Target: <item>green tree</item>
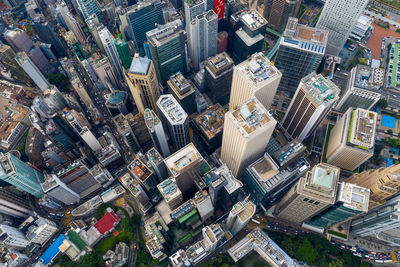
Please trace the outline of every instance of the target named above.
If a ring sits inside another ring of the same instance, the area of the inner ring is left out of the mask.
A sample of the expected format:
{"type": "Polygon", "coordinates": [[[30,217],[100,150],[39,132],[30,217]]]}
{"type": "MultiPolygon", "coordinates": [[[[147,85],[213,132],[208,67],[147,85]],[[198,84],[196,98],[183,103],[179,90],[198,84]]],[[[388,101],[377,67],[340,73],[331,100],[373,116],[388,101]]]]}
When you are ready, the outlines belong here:
{"type": "Polygon", "coordinates": [[[317,253],[316,249],[312,246],[311,242],[306,238],[305,238],[302,243],[299,247],[296,253],[296,258],[302,261],[308,262],[307,263],[307,264],[312,265],[317,257],[317,253]]]}
{"type": "Polygon", "coordinates": [[[382,108],[386,108],[388,105],[388,103],[386,99],[383,98],[381,99],[377,102],[378,107],[382,108]]]}
{"type": "Polygon", "coordinates": [[[136,227],[138,227],[141,221],[141,216],[138,214],[133,214],[132,217],[131,222],[132,220],[132,224],[136,227]]]}
{"type": "Polygon", "coordinates": [[[87,254],[81,257],[79,261],[80,265],[80,266],[91,267],[95,267],[104,266],[103,260],[102,260],[100,255],[93,253],[91,254],[87,254]]]}
{"type": "Polygon", "coordinates": [[[359,64],[364,65],[366,66],[367,64],[367,59],[366,58],[362,58],[359,60],[359,64]]]}
{"type": "Polygon", "coordinates": [[[294,247],[292,239],[289,237],[285,237],[285,238],[282,243],[282,248],[287,254],[292,256],[293,254],[294,256],[294,247]]]}
{"type": "Polygon", "coordinates": [[[393,134],[393,132],[390,128],[388,131],[387,129],[387,133],[391,135],[393,134]]]}

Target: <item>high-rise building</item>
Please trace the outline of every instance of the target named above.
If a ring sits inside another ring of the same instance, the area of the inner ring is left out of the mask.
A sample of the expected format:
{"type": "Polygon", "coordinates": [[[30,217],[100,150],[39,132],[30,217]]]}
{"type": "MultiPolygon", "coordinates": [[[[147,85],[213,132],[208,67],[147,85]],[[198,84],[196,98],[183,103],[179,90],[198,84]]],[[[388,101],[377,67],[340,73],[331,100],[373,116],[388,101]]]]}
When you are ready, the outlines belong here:
{"type": "Polygon", "coordinates": [[[339,179],[340,169],[336,167],[326,164],[318,164],[295,184],[283,198],[278,203],[275,208],[274,214],[279,218],[295,223],[299,224],[305,221],[319,213],[335,203],[336,201],[337,190],[339,179]]]}
{"type": "Polygon", "coordinates": [[[18,189],[22,191],[30,194],[38,198],[39,198],[43,195],[43,191],[40,185],[44,178],[43,174],[34,169],[33,168],[16,157],[11,153],[0,153],[0,180],[8,183],[14,186],[18,189]]]}
{"type": "Polygon", "coordinates": [[[137,180],[135,179],[127,172],[120,177],[119,180],[124,187],[132,194],[136,202],[139,207],[142,214],[145,215],[150,208],[152,207],[152,203],[151,203],[149,198],[137,180]]]}
{"type": "Polygon", "coordinates": [[[34,19],[32,26],[42,42],[46,43],[51,45],[51,49],[57,57],[61,57],[66,56],[65,50],[64,49],[60,40],[57,36],[55,30],[53,30],[49,23],[42,18],[44,17],[40,17],[36,19],[34,19]]]}
{"type": "Polygon", "coordinates": [[[377,117],[377,113],[359,108],[356,109],[350,108],[347,111],[331,130],[326,154],[327,162],[328,163],[347,170],[353,170],[360,166],[363,163],[373,156],[374,152],[375,137],[377,117]]]}
{"type": "Polygon", "coordinates": [[[5,39],[6,39],[9,45],[13,48],[15,52],[27,52],[27,53],[31,50],[34,45],[32,41],[26,33],[26,32],[21,29],[18,28],[14,30],[8,30],[4,32],[5,39]]]}
{"type": "Polygon", "coordinates": [[[104,48],[108,57],[116,72],[119,78],[122,79],[123,75],[123,73],[118,53],[114,40],[115,39],[110,32],[105,26],[104,28],[99,31],[99,36],[102,42],[104,48]]]}
{"type": "Polygon", "coordinates": [[[38,244],[42,246],[57,232],[58,228],[56,223],[48,219],[41,217],[35,217],[31,216],[25,220],[19,227],[20,230],[25,233],[26,238],[31,242],[38,244]]]}
{"type": "Polygon", "coordinates": [[[195,92],[195,88],[194,84],[183,76],[179,71],[178,73],[172,74],[169,79],[167,83],[169,91],[175,98],[188,115],[192,114],[196,111],[195,92]]]}
{"type": "Polygon", "coordinates": [[[33,214],[32,209],[28,204],[30,203],[23,198],[13,193],[5,188],[0,188],[0,213],[8,215],[19,218],[25,218],[33,214]]]}
{"type": "Polygon", "coordinates": [[[110,90],[110,87],[113,87],[115,89],[119,87],[119,79],[116,74],[116,73],[111,65],[111,64],[107,57],[103,57],[103,58],[94,62],[91,61],[93,60],[89,60],[90,65],[91,64],[96,75],[100,81],[103,87],[99,89],[103,90],[106,88],[110,90]]]}
{"type": "Polygon", "coordinates": [[[293,17],[297,16],[298,11],[301,4],[301,0],[265,0],[264,3],[264,14],[263,12],[264,17],[268,22],[271,27],[280,32],[283,32],[289,19],[289,17],[293,17]]]}
{"type": "Polygon", "coordinates": [[[345,181],[351,183],[370,189],[370,195],[369,208],[370,210],[379,205],[383,204],[385,200],[394,195],[397,194],[398,190],[400,187],[400,164],[392,165],[388,167],[383,167],[378,169],[368,170],[353,175],[345,181]]]}
{"type": "Polygon", "coordinates": [[[275,65],[282,73],[282,79],[279,86],[280,90],[292,93],[295,92],[302,78],[317,70],[324,56],[327,42],[329,36],[327,31],[299,24],[297,18],[289,18],[286,28],[281,39],[275,60],[275,65]]]}
{"type": "Polygon", "coordinates": [[[146,157],[150,166],[151,166],[158,177],[159,180],[162,181],[168,177],[169,175],[166,167],[164,161],[164,159],[158,151],[153,147],[154,148],[152,148],[146,152],[146,157]]]}
{"type": "Polygon", "coordinates": [[[65,2],[61,2],[57,3],[56,8],[57,11],[61,16],[65,24],[70,31],[72,31],[81,45],[86,45],[86,38],[84,33],[79,23],[73,16],[70,12],[65,2]]]}
{"type": "Polygon", "coordinates": [[[164,130],[163,126],[161,122],[156,114],[153,110],[146,109],[145,112],[144,116],[145,122],[150,134],[153,141],[155,147],[161,152],[164,157],[168,157],[170,155],[170,151],[168,146],[167,137],[164,130]]]}
{"type": "Polygon", "coordinates": [[[189,56],[191,60],[191,64],[195,70],[200,70],[200,63],[208,58],[216,55],[217,49],[217,42],[218,20],[217,16],[213,10],[207,10],[193,18],[190,22],[188,20],[188,35],[189,56]]]}
{"type": "Polygon", "coordinates": [[[187,114],[171,94],[161,95],[157,102],[157,107],[159,112],[160,118],[163,124],[169,133],[170,140],[175,150],[182,148],[190,142],[189,135],[189,118],[187,114]]]}
{"type": "Polygon", "coordinates": [[[140,148],[140,145],[136,136],[132,128],[129,123],[128,119],[123,114],[119,114],[113,118],[117,128],[117,130],[122,136],[122,138],[126,146],[134,153],[138,152],[140,148]]]}
{"type": "Polygon", "coordinates": [[[87,19],[92,15],[95,14],[99,19],[100,17],[99,9],[95,0],[76,0],[79,6],[84,18],[87,19]]]}
{"type": "Polygon", "coordinates": [[[137,53],[132,61],[130,68],[124,72],[126,77],[127,82],[139,113],[144,114],[146,107],[155,111],[157,106],[156,104],[158,99],[160,95],[159,84],[156,74],[153,62],[150,59],[141,57],[137,53]]]}
{"type": "Polygon", "coordinates": [[[185,20],[186,26],[186,32],[188,32],[189,23],[198,15],[199,15],[205,11],[207,10],[206,3],[206,1],[204,0],[185,0],[187,1],[183,1],[184,9],[185,20]]]}
{"type": "Polygon", "coordinates": [[[226,227],[234,234],[236,234],[242,230],[247,224],[253,216],[255,213],[256,209],[256,205],[252,202],[250,201],[244,202],[238,201],[232,208],[226,220],[226,227]]]}
{"type": "Polygon", "coordinates": [[[169,178],[161,182],[157,187],[161,194],[171,210],[173,210],[179,206],[183,201],[183,198],[182,193],[177,185],[177,184],[174,178],[169,178]]]}
{"type": "Polygon", "coordinates": [[[360,108],[369,110],[380,100],[381,94],[375,91],[380,89],[383,85],[384,75],[384,70],[379,68],[373,68],[363,65],[359,65],[354,67],[350,73],[350,77],[345,90],[337,104],[335,109],[343,113],[347,111],[350,107],[356,108],[360,108]]]}
{"type": "Polygon", "coordinates": [[[121,34],[115,39],[114,43],[116,47],[118,54],[124,68],[128,70],[131,65],[132,59],[128,45],[123,38],[121,34]]]}
{"type": "Polygon", "coordinates": [[[9,70],[14,80],[21,82],[30,86],[33,86],[33,82],[30,77],[22,68],[18,63],[16,59],[16,55],[15,53],[10,46],[4,44],[0,44],[0,60],[6,69],[9,70]]]}
{"type": "Polygon", "coordinates": [[[165,84],[172,74],[179,72],[186,73],[187,65],[187,59],[182,21],[178,19],[164,25],[159,25],[154,29],[146,33],[147,39],[149,46],[151,58],[154,64],[158,79],[163,84],[165,84]]]}
{"type": "Polygon", "coordinates": [[[314,72],[302,79],[294,96],[284,117],[282,125],[292,137],[297,138],[302,141],[313,133],[339,98],[340,89],[331,81],[325,78],[321,75],[314,72]]]}
{"type": "Polygon", "coordinates": [[[156,199],[158,197],[157,196],[154,192],[159,181],[158,177],[155,174],[151,169],[150,166],[146,165],[139,157],[135,157],[133,161],[129,163],[128,167],[127,168],[130,173],[131,173],[132,177],[136,179],[142,186],[151,196],[152,197],[156,199]]]}
{"type": "Polygon", "coordinates": [[[46,78],[44,76],[39,69],[32,61],[27,55],[25,52],[18,52],[16,58],[15,58],[17,62],[26,73],[43,92],[46,89],[50,86],[50,84],[46,78]]]}
{"type": "Polygon", "coordinates": [[[238,106],[236,109],[228,111],[225,115],[221,154],[221,159],[229,168],[235,177],[241,177],[246,167],[264,154],[266,148],[277,122],[262,104],[255,98],[250,98],[250,99],[238,106]]]}
{"type": "Polygon", "coordinates": [[[43,190],[46,194],[47,195],[57,200],[66,205],[71,205],[79,202],[80,200],[80,196],[68,187],[67,188],[66,184],[61,181],[56,175],[52,174],[53,175],[45,175],[45,177],[44,181],[41,185],[43,189],[43,190]]]}
{"type": "Polygon", "coordinates": [[[234,67],[233,77],[229,105],[229,110],[235,109],[244,102],[252,97],[256,97],[266,109],[270,108],[272,103],[282,75],[278,69],[272,65],[270,61],[261,53],[254,54],[248,59],[234,67]]]}
{"type": "Polygon", "coordinates": [[[134,42],[135,47],[135,51],[141,55],[139,56],[145,56],[145,51],[143,45],[146,39],[146,32],[150,31],[157,27],[157,23],[159,25],[165,24],[162,8],[162,4],[160,0],[150,0],[152,1],[141,2],[129,7],[126,16],[125,14],[128,26],[128,33],[131,37],[134,42]]]}
{"type": "Polygon", "coordinates": [[[64,125],[62,119],[57,120],[58,123],[52,119],[47,122],[45,128],[45,133],[53,143],[64,151],[68,156],[72,158],[76,155],[78,155],[76,143],[79,139],[74,133],[72,129],[71,129],[66,125],[64,125]]]}
{"type": "Polygon", "coordinates": [[[316,25],[316,28],[326,30],[328,31],[328,41],[326,49],[326,53],[334,56],[338,56],[356,23],[369,1],[367,0],[327,0],[325,3],[320,16],[316,25]]]}
{"type": "Polygon", "coordinates": [[[239,28],[235,33],[233,44],[233,57],[239,61],[244,61],[251,55],[258,52],[262,49],[267,21],[255,9],[250,11],[244,11],[238,15],[239,23],[239,28]]]}
{"type": "Polygon", "coordinates": [[[32,243],[31,242],[27,240],[24,234],[18,229],[14,227],[2,224],[0,224],[0,243],[5,246],[8,247],[17,247],[24,248],[30,245],[32,243]]]}
{"type": "Polygon", "coordinates": [[[218,102],[222,104],[222,105],[226,104],[229,100],[230,91],[232,82],[232,78],[234,63],[227,53],[223,52],[205,61],[205,71],[204,82],[205,92],[212,101],[214,103],[218,102]]]}

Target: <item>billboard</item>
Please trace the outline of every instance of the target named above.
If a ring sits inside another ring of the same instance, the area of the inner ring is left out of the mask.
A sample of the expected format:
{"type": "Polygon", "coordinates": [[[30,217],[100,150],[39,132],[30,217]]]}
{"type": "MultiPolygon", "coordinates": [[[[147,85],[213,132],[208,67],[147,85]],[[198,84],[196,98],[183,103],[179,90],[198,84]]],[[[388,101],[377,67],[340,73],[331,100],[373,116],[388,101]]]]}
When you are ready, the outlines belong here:
{"type": "Polygon", "coordinates": [[[218,21],[220,21],[224,16],[224,10],[225,0],[214,0],[214,10],[218,17],[218,21]]]}

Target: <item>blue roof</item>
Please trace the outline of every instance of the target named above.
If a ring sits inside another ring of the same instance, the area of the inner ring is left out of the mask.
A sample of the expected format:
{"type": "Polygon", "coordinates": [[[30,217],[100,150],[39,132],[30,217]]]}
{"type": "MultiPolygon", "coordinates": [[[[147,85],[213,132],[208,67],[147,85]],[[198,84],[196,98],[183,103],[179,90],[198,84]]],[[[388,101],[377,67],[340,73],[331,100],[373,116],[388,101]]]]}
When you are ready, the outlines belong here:
{"type": "Polygon", "coordinates": [[[65,236],[61,234],[57,238],[50,246],[42,255],[39,260],[39,261],[45,265],[49,264],[51,261],[51,260],[55,258],[59,252],[59,248],[66,238],[65,236]]]}
{"type": "Polygon", "coordinates": [[[146,75],[148,71],[151,61],[150,59],[142,57],[134,57],[132,61],[131,65],[129,69],[129,72],[135,74],[139,74],[146,75]]]}

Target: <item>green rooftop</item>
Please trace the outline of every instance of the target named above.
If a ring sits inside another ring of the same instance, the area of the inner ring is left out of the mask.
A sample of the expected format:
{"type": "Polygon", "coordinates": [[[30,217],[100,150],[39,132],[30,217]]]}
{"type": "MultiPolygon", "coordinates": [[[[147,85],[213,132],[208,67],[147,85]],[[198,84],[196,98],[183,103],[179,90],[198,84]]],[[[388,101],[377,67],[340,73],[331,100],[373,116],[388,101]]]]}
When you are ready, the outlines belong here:
{"type": "Polygon", "coordinates": [[[70,230],[67,234],[70,240],[81,250],[86,246],[86,244],[76,232],[72,230],[70,230]]]}
{"type": "Polygon", "coordinates": [[[391,79],[391,87],[396,87],[400,86],[400,80],[397,79],[397,75],[400,74],[397,70],[398,69],[399,59],[399,50],[400,44],[396,44],[398,43],[394,44],[393,62],[392,66],[393,66],[392,70],[391,79]]]}

